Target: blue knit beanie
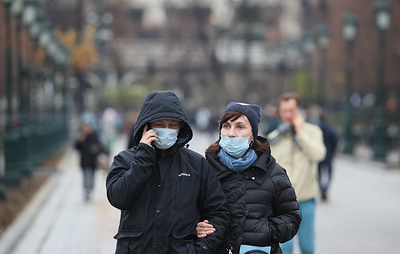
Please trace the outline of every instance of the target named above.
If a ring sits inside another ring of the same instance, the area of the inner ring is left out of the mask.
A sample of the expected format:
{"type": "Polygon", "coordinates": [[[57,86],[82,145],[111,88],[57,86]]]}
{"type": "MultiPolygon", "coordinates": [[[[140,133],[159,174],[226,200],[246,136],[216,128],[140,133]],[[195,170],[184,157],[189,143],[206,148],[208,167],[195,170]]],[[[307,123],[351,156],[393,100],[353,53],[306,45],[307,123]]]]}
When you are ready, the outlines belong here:
{"type": "Polygon", "coordinates": [[[222,117],[226,112],[233,111],[239,112],[246,116],[249,121],[251,125],[254,136],[257,137],[258,133],[258,127],[260,120],[260,109],[258,105],[253,104],[249,104],[234,102],[230,102],[227,106],[227,107],[224,111],[221,116],[222,119],[222,117]]]}

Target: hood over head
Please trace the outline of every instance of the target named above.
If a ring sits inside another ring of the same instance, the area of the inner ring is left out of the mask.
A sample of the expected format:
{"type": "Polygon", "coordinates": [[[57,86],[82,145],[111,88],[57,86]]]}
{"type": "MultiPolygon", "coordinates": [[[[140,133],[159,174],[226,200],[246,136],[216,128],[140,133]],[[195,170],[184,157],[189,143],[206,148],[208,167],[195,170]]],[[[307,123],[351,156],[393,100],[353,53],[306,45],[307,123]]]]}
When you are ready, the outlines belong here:
{"type": "Polygon", "coordinates": [[[192,139],[193,133],[188,123],[186,114],[183,108],[179,99],[175,93],[171,91],[151,91],[147,96],[144,101],[139,113],[134,130],[133,138],[134,142],[134,145],[138,145],[142,136],[144,126],[148,123],[161,120],[173,120],[181,122],[180,130],[178,135],[178,139],[176,143],[180,147],[184,145],[192,139]]]}

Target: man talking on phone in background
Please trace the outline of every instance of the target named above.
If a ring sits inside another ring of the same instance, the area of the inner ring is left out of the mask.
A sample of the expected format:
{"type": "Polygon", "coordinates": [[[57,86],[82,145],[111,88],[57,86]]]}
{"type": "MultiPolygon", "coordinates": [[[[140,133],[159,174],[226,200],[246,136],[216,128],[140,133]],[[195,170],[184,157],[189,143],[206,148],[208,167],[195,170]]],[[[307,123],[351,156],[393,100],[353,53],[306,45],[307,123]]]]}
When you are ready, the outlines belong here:
{"type": "Polygon", "coordinates": [[[115,237],[117,241],[116,253],[170,254],[215,253],[216,248],[220,245],[229,222],[229,214],[226,197],[214,172],[204,157],[197,153],[184,147],[191,140],[193,133],[188,123],[186,115],[176,94],[170,91],[153,91],[146,97],[140,112],[134,129],[133,140],[134,147],[123,151],[115,156],[106,180],[107,196],[110,203],[116,208],[121,210],[120,222],[118,232],[115,237]],[[198,239],[196,233],[196,224],[206,218],[214,225],[215,232],[206,238],[198,239]]]}
{"type": "MultiPolygon", "coordinates": [[[[286,169],[290,180],[296,193],[299,206],[303,218],[297,236],[302,254],[313,254],[315,246],[314,240],[315,236],[314,228],[316,201],[319,191],[318,177],[317,173],[318,163],[324,159],[326,150],[323,140],[323,135],[321,129],[316,125],[306,122],[304,114],[300,107],[301,103],[300,96],[296,93],[291,92],[282,94],[278,101],[279,113],[282,123],[272,132],[267,137],[271,147],[271,153],[276,159],[279,164],[286,169]]],[[[294,239],[293,239],[281,245],[284,254],[292,254],[294,239]]]]}

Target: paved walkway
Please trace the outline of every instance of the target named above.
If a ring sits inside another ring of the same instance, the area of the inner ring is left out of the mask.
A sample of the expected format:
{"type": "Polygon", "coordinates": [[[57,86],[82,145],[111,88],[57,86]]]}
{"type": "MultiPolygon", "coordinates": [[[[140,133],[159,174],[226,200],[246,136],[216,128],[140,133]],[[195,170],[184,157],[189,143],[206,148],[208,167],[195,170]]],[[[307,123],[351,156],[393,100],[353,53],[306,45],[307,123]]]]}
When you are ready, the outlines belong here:
{"type": "MultiPolygon", "coordinates": [[[[119,219],[119,211],[110,206],[105,196],[105,172],[98,171],[96,175],[95,191],[92,201],[88,203],[83,203],[82,182],[78,161],[78,154],[70,147],[59,167],[59,170],[40,190],[24,211],[15,222],[0,238],[0,254],[104,254],[114,253],[116,243],[113,237],[117,230],[119,219]]],[[[340,155],[335,162],[335,173],[329,201],[325,203],[318,202],[316,227],[317,235],[317,249],[316,254],[338,254],[399,253],[400,243],[398,239],[400,235],[400,170],[387,169],[386,164],[371,161],[367,159],[340,155]]],[[[196,133],[190,147],[203,155],[205,150],[213,138],[206,134],[196,133]]],[[[119,139],[110,153],[115,154],[126,146],[126,139],[119,139]]],[[[297,248],[294,254],[299,254],[297,248]]]]}
{"type": "Polygon", "coordinates": [[[316,229],[317,233],[317,254],[346,254],[399,253],[400,249],[400,170],[388,168],[386,164],[355,157],[341,155],[337,158],[334,164],[335,171],[329,199],[326,203],[319,202],[317,209],[316,229]]]}
{"type": "Polygon", "coordinates": [[[105,195],[105,182],[106,172],[97,171],[95,177],[95,186],[92,201],[88,203],[84,202],[82,179],[78,158],[78,154],[73,148],[69,148],[59,167],[59,171],[43,186],[18,219],[3,235],[0,239],[0,254],[7,254],[60,254],[67,253],[72,254],[113,253],[115,248],[115,242],[112,237],[118,224],[119,212],[108,204],[105,195]]]}

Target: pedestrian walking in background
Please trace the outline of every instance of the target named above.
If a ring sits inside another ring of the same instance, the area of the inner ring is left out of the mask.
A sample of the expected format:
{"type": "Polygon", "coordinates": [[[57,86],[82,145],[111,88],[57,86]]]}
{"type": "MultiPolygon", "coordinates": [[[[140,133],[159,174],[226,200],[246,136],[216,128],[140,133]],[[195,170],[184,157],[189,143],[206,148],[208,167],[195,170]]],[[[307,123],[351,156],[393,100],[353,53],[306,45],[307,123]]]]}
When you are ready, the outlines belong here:
{"type": "Polygon", "coordinates": [[[153,91],[146,97],[138,116],[133,137],[134,147],[123,151],[115,156],[106,180],[107,198],[112,205],[121,210],[120,222],[118,232],[115,237],[117,241],[116,253],[144,253],[148,254],[177,253],[181,254],[190,253],[215,253],[216,248],[220,245],[229,223],[229,212],[225,195],[217,178],[214,171],[203,156],[184,147],[192,138],[193,133],[181,104],[176,94],[170,91],[153,91]],[[196,224],[206,217],[217,231],[209,237],[198,239],[196,235],[196,224]]]}
{"type": "Polygon", "coordinates": [[[326,154],[325,159],[318,164],[318,178],[320,190],[321,198],[323,201],[327,201],[328,197],[328,190],[330,186],[332,178],[333,164],[333,159],[335,155],[337,146],[339,139],[337,134],[332,125],[328,123],[326,115],[324,115],[323,110],[319,105],[312,104],[308,107],[307,112],[307,117],[308,121],[319,126],[322,131],[324,144],[326,148],[326,154]]]}
{"type": "Polygon", "coordinates": [[[85,201],[89,201],[94,187],[94,180],[95,172],[97,165],[97,159],[102,151],[103,153],[102,144],[96,131],[96,126],[97,124],[95,116],[92,114],[87,112],[82,115],[81,120],[80,131],[77,139],[75,142],[75,147],[78,151],[80,155],[80,165],[82,170],[83,176],[83,181],[84,197],[85,201]]]}
{"type": "Polygon", "coordinates": [[[102,137],[104,140],[105,145],[109,148],[112,146],[117,139],[118,133],[119,135],[121,124],[122,126],[122,121],[120,116],[115,108],[111,107],[109,107],[104,110],[101,118],[102,126],[102,137]]]}
{"type": "Polygon", "coordinates": [[[280,123],[280,119],[277,106],[272,104],[273,103],[268,103],[265,107],[264,111],[266,111],[265,118],[265,127],[266,131],[265,134],[266,136],[274,130],[275,130],[280,123]]]}
{"type": "MultiPolygon", "coordinates": [[[[257,135],[260,119],[260,109],[258,105],[230,102],[221,116],[219,128],[220,138],[207,149],[206,154],[207,159],[214,169],[222,185],[228,200],[231,219],[230,227],[223,243],[216,253],[232,253],[237,254],[252,250],[266,251],[270,253],[282,253],[279,244],[293,238],[299,228],[301,220],[301,214],[296,199],[295,192],[285,171],[275,160],[271,155],[269,144],[266,138],[257,135]],[[260,247],[258,246],[273,246],[271,247],[260,247]]],[[[197,232],[199,237],[209,237],[215,234],[213,224],[206,216],[207,221],[199,222],[197,232]]]]}
{"type": "MultiPolygon", "coordinates": [[[[285,168],[292,184],[296,192],[297,198],[302,215],[302,222],[298,234],[299,243],[302,254],[310,254],[314,253],[315,245],[315,232],[314,223],[315,219],[316,199],[319,193],[319,187],[317,170],[319,162],[325,158],[326,149],[323,140],[323,135],[321,129],[316,125],[305,122],[305,117],[300,107],[301,105],[300,96],[296,93],[285,93],[278,99],[279,107],[279,112],[282,122],[274,131],[267,136],[271,146],[271,150],[272,154],[280,165],[285,168]]],[[[288,242],[281,245],[284,254],[291,254],[293,250],[293,246],[294,238],[288,242]]]]}
{"type": "Polygon", "coordinates": [[[323,139],[326,149],[326,155],[324,160],[319,163],[318,168],[318,173],[319,184],[321,192],[321,196],[323,201],[327,201],[328,197],[328,191],[332,180],[333,162],[334,157],[336,153],[337,143],[338,145],[339,138],[336,132],[332,126],[328,123],[325,116],[321,113],[320,119],[320,123],[318,124],[322,131],[323,135],[323,139]]]}

